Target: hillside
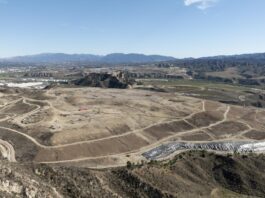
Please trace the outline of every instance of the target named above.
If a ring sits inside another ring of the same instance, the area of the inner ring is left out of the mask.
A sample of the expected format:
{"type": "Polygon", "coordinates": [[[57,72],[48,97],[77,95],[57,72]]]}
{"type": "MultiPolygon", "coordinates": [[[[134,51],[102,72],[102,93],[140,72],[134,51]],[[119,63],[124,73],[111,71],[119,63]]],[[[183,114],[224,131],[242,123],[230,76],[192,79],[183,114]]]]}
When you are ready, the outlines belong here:
{"type": "Polygon", "coordinates": [[[0,189],[0,195],[7,197],[42,197],[46,196],[59,197],[135,197],[199,197],[265,197],[265,187],[264,183],[265,175],[263,171],[265,167],[264,159],[264,155],[255,155],[243,156],[237,155],[231,156],[226,156],[203,152],[197,152],[193,151],[180,154],[170,161],[154,162],[136,165],[128,163],[127,167],[111,169],[97,170],[82,168],[67,167],[57,166],[53,167],[45,165],[33,165],[29,164],[25,165],[0,161],[2,186],[0,189]]]}
{"type": "Polygon", "coordinates": [[[96,87],[107,88],[113,88],[124,89],[128,87],[128,85],[125,79],[120,79],[116,76],[110,74],[104,73],[91,73],[84,77],[73,81],[72,83],[78,86],[96,87]]]}
{"type": "Polygon", "coordinates": [[[265,53],[255,53],[253,54],[234,55],[228,56],[222,56],[206,57],[194,59],[193,58],[187,59],[180,59],[173,61],[167,63],[176,67],[183,67],[187,69],[189,74],[193,76],[193,78],[213,81],[233,83],[247,85],[265,85],[265,53]]]}

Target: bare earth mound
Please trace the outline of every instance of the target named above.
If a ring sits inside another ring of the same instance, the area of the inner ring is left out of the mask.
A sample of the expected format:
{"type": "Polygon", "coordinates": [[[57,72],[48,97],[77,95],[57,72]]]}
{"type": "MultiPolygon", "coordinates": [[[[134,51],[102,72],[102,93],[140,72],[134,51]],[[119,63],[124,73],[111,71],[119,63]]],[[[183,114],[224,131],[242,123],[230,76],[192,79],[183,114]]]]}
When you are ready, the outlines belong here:
{"type": "Polygon", "coordinates": [[[190,97],[186,97],[176,93],[155,92],[132,89],[69,88],[56,87],[48,90],[36,91],[31,90],[14,92],[1,92],[2,96],[0,100],[0,138],[10,143],[16,152],[17,161],[33,161],[39,163],[62,164],[69,164],[77,166],[98,167],[108,167],[125,165],[127,161],[139,162],[146,159],[142,154],[150,150],[173,141],[198,142],[223,141],[251,141],[264,139],[263,135],[264,127],[261,116],[265,112],[251,108],[244,108],[190,97]]]}

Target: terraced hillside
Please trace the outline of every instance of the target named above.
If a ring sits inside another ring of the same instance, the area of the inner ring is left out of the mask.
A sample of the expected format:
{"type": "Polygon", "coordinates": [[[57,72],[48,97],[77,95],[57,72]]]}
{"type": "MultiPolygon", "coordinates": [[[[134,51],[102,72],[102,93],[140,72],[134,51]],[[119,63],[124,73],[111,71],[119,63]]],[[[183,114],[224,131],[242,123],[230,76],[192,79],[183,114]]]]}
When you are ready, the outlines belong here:
{"type": "MultiPolygon", "coordinates": [[[[125,165],[127,161],[138,162],[149,159],[145,153],[161,146],[181,142],[187,143],[230,142],[234,143],[243,142],[250,143],[265,140],[264,110],[250,107],[246,108],[195,98],[184,96],[178,93],[168,93],[129,89],[125,90],[89,88],[58,88],[42,91],[18,89],[14,91],[2,89],[0,101],[2,105],[0,111],[1,118],[0,123],[0,137],[4,142],[2,152],[10,159],[20,162],[29,161],[37,163],[58,164],[100,168],[112,167],[125,165]]],[[[193,147],[187,147],[180,151],[191,149],[193,147]]],[[[174,150],[170,154],[174,153],[180,150],[174,150]]]]}

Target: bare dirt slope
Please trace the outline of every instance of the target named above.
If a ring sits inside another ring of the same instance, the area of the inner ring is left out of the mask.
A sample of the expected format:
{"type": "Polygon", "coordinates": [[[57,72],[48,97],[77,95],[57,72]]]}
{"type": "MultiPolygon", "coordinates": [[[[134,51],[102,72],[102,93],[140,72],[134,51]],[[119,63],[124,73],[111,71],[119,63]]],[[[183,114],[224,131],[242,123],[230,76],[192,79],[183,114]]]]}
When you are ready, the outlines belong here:
{"type": "Polygon", "coordinates": [[[62,164],[69,164],[78,166],[101,167],[99,168],[125,165],[128,160],[138,162],[146,159],[141,155],[146,151],[168,142],[173,141],[199,142],[220,141],[264,140],[265,128],[263,120],[264,110],[250,107],[246,108],[183,96],[177,93],[165,93],[130,89],[126,90],[114,89],[84,88],[65,88],[57,87],[52,89],[39,91],[33,90],[2,90],[0,101],[0,139],[9,143],[14,149],[17,161],[33,161],[37,163],[62,164]]]}

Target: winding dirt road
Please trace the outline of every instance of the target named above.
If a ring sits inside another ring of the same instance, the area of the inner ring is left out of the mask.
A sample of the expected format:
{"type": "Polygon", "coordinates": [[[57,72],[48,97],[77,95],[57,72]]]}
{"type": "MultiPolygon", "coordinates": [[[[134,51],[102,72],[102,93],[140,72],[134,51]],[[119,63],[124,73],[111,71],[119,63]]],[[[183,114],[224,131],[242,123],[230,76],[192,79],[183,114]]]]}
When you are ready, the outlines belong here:
{"type": "Polygon", "coordinates": [[[9,161],[12,162],[16,162],[15,153],[15,151],[12,145],[9,143],[5,141],[0,139],[0,152],[3,158],[5,158],[9,161]]]}
{"type": "MultiPolygon", "coordinates": [[[[67,144],[51,146],[47,146],[40,143],[34,138],[24,133],[17,130],[6,127],[0,126],[0,129],[6,130],[23,136],[32,142],[37,146],[43,149],[53,149],[64,148],[70,146],[96,142],[126,136],[131,134],[135,134],[141,137],[142,135],[141,133],[142,131],[151,127],[158,126],[161,124],[169,124],[173,122],[179,121],[183,121],[187,122],[186,120],[190,118],[199,113],[206,112],[205,101],[202,101],[201,110],[198,110],[185,117],[168,121],[162,121],[148,126],[143,128],[127,132],[122,134],[93,140],[81,141],[67,144]]],[[[146,146],[133,151],[105,156],[80,158],[68,160],[43,162],[38,163],[57,164],[71,162],[78,162],[87,160],[92,159],[98,159],[106,157],[115,156],[123,156],[129,153],[140,155],[144,152],[149,149],[154,148],[161,144],[169,141],[176,137],[183,135],[190,134],[205,130],[223,123],[228,120],[228,115],[230,111],[230,106],[226,104],[226,109],[223,115],[223,119],[204,127],[200,127],[185,131],[179,132],[176,134],[171,135],[157,141],[146,146]]],[[[0,151],[3,157],[7,158],[9,161],[14,162],[16,161],[15,156],[15,151],[12,145],[6,141],[0,140],[0,151]]],[[[11,102],[5,105],[0,111],[4,110],[8,106],[22,100],[24,104],[35,106],[35,109],[25,114],[19,118],[15,118],[18,120],[24,119],[26,117],[38,112],[41,108],[41,106],[36,104],[31,104],[30,101],[38,101],[32,99],[23,97],[23,98],[11,102]]],[[[50,105],[52,104],[48,101],[45,101],[50,105]]],[[[247,126],[251,129],[249,125],[247,126]]],[[[248,131],[243,131],[244,133],[248,131]]]]}

